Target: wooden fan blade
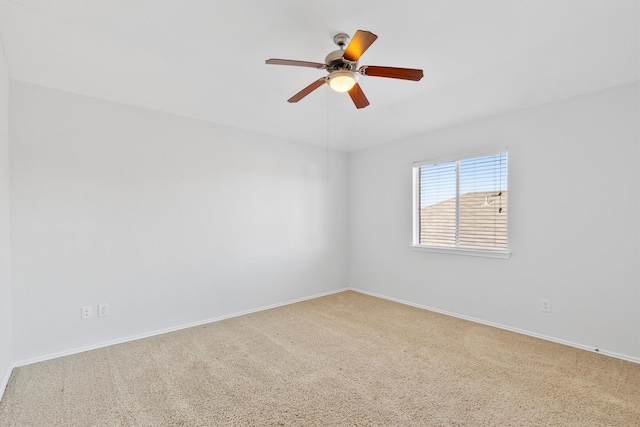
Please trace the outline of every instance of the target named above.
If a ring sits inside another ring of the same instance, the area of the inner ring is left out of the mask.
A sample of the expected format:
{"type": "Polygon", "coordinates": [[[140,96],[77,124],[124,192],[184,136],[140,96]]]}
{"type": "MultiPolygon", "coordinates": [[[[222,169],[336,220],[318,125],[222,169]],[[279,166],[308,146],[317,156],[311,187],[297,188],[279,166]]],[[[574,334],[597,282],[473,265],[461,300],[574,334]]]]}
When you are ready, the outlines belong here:
{"type": "Polygon", "coordinates": [[[367,76],[372,76],[390,78],[418,81],[423,77],[423,71],[419,69],[399,68],[395,67],[375,66],[362,66],[360,69],[363,74],[367,76]]]}
{"type": "Polygon", "coordinates": [[[362,55],[371,45],[376,40],[378,36],[368,31],[357,30],[347,47],[343,55],[343,58],[352,61],[357,62],[362,55]]]}
{"type": "Polygon", "coordinates": [[[313,62],[305,61],[292,60],[282,59],[277,59],[273,58],[265,61],[266,64],[279,65],[299,66],[306,67],[316,68],[321,69],[326,67],[326,65],[322,63],[313,62]]]}
{"type": "Polygon", "coordinates": [[[365,95],[360,86],[356,83],[348,92],[351,98],[355,105],[359,109],[364,108],[368,106],[369,102],[365,95]]]}
{"type": "Polygon", "coordinates": [[[299,101],[315,90],[321,86],[326,82],[325,78],[321,78],[307,86],[288,100],[289,103],[294,103],[299,101]]]}

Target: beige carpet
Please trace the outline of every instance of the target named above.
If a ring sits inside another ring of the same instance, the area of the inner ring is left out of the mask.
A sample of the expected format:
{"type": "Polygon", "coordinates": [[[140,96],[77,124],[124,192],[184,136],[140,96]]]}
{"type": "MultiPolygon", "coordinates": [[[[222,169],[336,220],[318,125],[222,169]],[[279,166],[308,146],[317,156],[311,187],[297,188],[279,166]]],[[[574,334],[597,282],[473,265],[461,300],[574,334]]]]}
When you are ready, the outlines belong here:
{"type": "Polygon", "coordinates": [[[640,365],[425,311],[353,292],[343,293],[125,344],[109,347],[15,369],[0,406],[0,426],[421,426],[640,426],[640,365]]]}

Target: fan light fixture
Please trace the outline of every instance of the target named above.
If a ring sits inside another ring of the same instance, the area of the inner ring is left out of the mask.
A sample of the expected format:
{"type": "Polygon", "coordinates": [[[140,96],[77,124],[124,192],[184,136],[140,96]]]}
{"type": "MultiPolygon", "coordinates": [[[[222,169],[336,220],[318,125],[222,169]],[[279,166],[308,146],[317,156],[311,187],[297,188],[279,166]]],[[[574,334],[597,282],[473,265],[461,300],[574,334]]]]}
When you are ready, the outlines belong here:
{"type": "Polygon", "coordinates": [[[357,81],[357,74],[351,71],[345,70],[338,70],[330,73],[328,77],[328,81],[330,86],[334,91],[339,92],[347,92],[353,88],[357,81]]]}
{"type": "Polygon", "coordinates": [[[368,106],[369,102],[362,89],[357,82],[360,76],[367,76],[418,81],[423,78],[423,70],[418,69],[365,65],[358,68],[359,59],[365,51],[377,40],[378,36],[369,31],[357,30],[352,39],[345,33],[336,34],[332,40],[340,49],[330,52],[325,58],[324,63],[307,61],[272,58],[265,61],[267,64],[306,67],[324,70],[329,74],[314,81],[286,101],[290,103],[296,103],[327,83],[335,92],[348,92],[349,96],[358,110],[368,106]]]}

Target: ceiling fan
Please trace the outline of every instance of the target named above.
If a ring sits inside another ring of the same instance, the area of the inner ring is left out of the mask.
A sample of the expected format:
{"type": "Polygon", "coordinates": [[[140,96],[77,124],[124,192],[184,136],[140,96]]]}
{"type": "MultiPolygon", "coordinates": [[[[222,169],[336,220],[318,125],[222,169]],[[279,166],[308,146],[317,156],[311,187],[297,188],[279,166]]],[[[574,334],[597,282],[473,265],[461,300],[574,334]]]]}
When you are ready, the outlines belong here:
{"type": "Polygon", "coordinates": [[[291,104],[299,101],[327,82],[336,92],[347,92],[358,109],[367,107],[369,102],[361,88],[357,82],[360,75],[419,81],[423,76],[423,70],[415,69],[366,65],[358,67],[358,61],[362,55],[377,39],[377,35],[368,31],[358,30],[349,43],[349,36],[343,32],[334,36],[333,41],[340,48],[328,54],[324,63],[282,59],[266,59],[266,64],[308,67],[327,70],[328,75],[315,81],[287,100],[291,104]]]}

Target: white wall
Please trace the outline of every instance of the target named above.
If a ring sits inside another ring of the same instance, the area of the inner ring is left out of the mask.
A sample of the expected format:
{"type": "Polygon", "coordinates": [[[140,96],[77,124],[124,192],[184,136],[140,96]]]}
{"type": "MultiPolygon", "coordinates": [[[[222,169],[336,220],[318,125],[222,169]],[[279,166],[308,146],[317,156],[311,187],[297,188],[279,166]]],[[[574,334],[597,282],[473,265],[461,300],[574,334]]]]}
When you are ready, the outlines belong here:
{"type": "MultiPolygon", "coordinates": [[[[11,307],[13,311],[13,362],[20,364],[91,346],[340,289],[349,284],[366,291],[640,360],[640,214],[639,85],[626,85],[349,154],[331,151],[329,181],[323,149],[12,81],[10,85],[12,306],[7,264],[1,269],[2,373],[11,368],[11,307]],[[510,146],[510,261],[409,251],[411,236],[411,162],[499,146],[510,146]],[[109,302],[111,316],[80,321],[80,306],[109,302]],[[553,312],[540,313],[540,298],[551,298],[553,312]]],[[[3,224],[7,224],[8,165],[4,154],[0,179],[3,224]]],[[[0,245],[0,256],[8,260],[9,243],[4,232],[0,245]]],[[[0,147],[7,153],[6,130],[0,147]]]]}
{"type": "Polygon", "coordinates": [[[8,125],[9,121],[8,110],[9,78],[1,38],[0,41],[0,398],[2,395],[12,369],[12,305],[10,275],[10,225],[9,221],[10,209],[9,205],[10,201],[9,140],[8,125]]]}
{"type": "Polygon", "coordinates": [[[350,157],[350,281],[352,286],[369,292],[583,346],[640,361],[640,340],[639,129],[640,125],[639,86],[635,83],[472,123],[353,153],[350,157]],[[496,146],[509,146],[509,245],[513,253],[510,260],[502,260],[411,251],[412,217],[412,162],[466,153],[496,146]],[[540,312],[540,298],[550,298],[552,313],[540,312]]]}
{"type": "Polygon", "coordinates": [[[325,148],[284,141],[194,120],[148,111],[13,81],[10,91],[12,159],[11,206],[14,360],[19,364],[85,347],[328,292],[348,286],[348,154],[331,151],[328,178],[325,148]],[[111,316],[80,321],[81,306],[109,302],[111,316]]]}

